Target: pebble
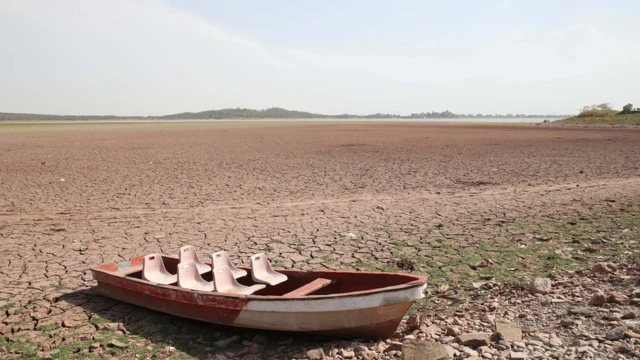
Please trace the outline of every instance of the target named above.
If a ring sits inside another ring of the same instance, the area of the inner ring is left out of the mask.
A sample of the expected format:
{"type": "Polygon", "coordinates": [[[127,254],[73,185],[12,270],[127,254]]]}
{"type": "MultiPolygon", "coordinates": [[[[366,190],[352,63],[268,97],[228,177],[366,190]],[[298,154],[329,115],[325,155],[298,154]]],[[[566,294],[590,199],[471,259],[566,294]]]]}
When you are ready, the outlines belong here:
{"type": "Polygon", "coordinates": [[[402,352],[402,359],[407,360],[437,360],[449,358],[449,353],[446,347],[439,343],[432,341],[408,340],[403,343],[402,352]]]}
{"type": "Polygon", "coordinates": [[[636,318],[636,314],[633,312],[630,312],[626,313],[620,318],[625,319],[634,319],[636,318]]]}
{"type": "MultiPolygon", "coordinates": [[[[394,341],[387,347],[382,351],[390,351],[392,350],[397,351],[401,351],[403,346],[403,343],[401,342],[396,342],[394,341]]],[[[412,340],[414,339],[409,339],[412,340]]]]}
{"type": "Polygon", "coordinates": [[[597,291],[592,296],[589,302],[589,305],[594,306],[601,306],[605,304],[607,300],[607,298],[603,292],[597,291]]]}
{"type": "Polygon", "coordinates": [[[629,330],[628,329],[625,333],[625,336],[629,338],[638,339],[640,339],[640,334],[637,333],[633,331],[629,330]]]}
{"type": "Polygon", "coordinates": [[[564,327],[572,327],[581,324],[581,322],[577,320],[569,319],[563,319],[560,321],[560,325],[564,327]]]}
{"type": "Polygon", "coordinates": [[[460,352],[451,346],[447,345],[444,345],[445,349],[447,352],[450,358],[455,358],[459,356],[460,354],[460,352]]]}
{"type": "Polygon", "coordinates": [[[549,345],[550,346],[555,347],[559,347],[563,345],[563,341],[560,339],[556,337],[554,337],[550,339],[548,343],[549,345]]]}
{"type": "Polygon", "coordinates": [[[470,348],[466,347],[462,347],[460,350],[460,351],[468,356],[468,357],[477,356],[479,355],[478,352],[470,348]]]}
{"type": "Polygon", "coordinates": [[[455,339],[455,337],[451,336],[445,336],[440,338],[440,342],[445,343],[449,343],[455,339]]]}
{"type": "Polygon", "coordinates": [[[121,349],[129,347],[128,346],[128,345],[121,342],[117,340],[112,340],[108,342],[108,345],[113,346],[111,347],[121,348],[121,349]]]}
{"type": "Polygon", "coordinates": [[[579,315],[587,317],[591,317],[595,315],[595,311],[586,307],[571,307],[566,311],[570,314],[575,315],[579,315]]]}
{"type": "Polygon", "coordinates": [[[604,262],[602,263],[598,263],[593,265],[591,269],[592,273],[602,275],[613,273],[617,271],[617,266],[614,264],[610,262],[604,262]]]}
{"type": "Polygon", "coordinates": [[[614,314],[605,315],[604,318],[605,320],[612,321],[617,321],[621,320],[623,314],[617,313],[612,313],[614,314]]]}
{"type": "Polygon", "coordinates": [[[543,342],[534,340],[530,340],[526,342],[526,345],[533,346],[541,347],[545,344],[543,342]]]}
{"type": "Polygon", "coordinates": [[[487,323],[493,323],[496,317],[495,315],[484,313],[481,317],[481,321],[487,323]]]}
{"type": "Polygon", "coordinates": [[[325,358],[325,354],[322,348],[316,348],[318,349],[314,349],[307,351],[306,355],[309,360],[324,360],[325,358]]]}
{"type": "Polygon", "coordinates": [[[509,342],[518,341],[522,341],[522,332],[520,328],[516,325],[512,323],[502,320],[496,320],[495,325],[496,327],[496,331],[502,339],[509,342]]]}
{"type": "Polygon", "coordinates": [[[451,327],[447,327],[445,331],[445,335],[452,336],[458,336],[461,334],[461,330],[458,327],[454,326],[449,326],[451,327]]]}
{"type": "Polygon", "coordinates": [[[548,294],[552,289],[552,282],[550,279],[546,278],[542,278],[538,277],[533,279],[529,286],[529,290],[531,294],[548,294]]]}
{"type": "Polygon", "coordinates": [[[378,358],[378,354],[375,351],[369,351],[369,350],[359,354],[362,360],[374,360],[378,358]]]}
{"type": "Polygon", "coordinates": [[[463,345],[477,347],[485,345],[489,345],[489,342],[491,334],[489,333],[466,333],[468,334],[463,334],[458,337],[459,342],[463,345]]]}
{"type": "Polygon", "coordinates": [[[217,341],[214,344],[218,347],[224,348],[232,344],[239,343],[241,339],[240,336],[236,335],[229,338],[217,341]]]}
{"type": "Polygon", "coordinates": [[[591,347],[587,346],[581,346],[583,347],[579,347],[577,350],[578,353],[592,353],[593,351],[593,349],[591,347]]]}
{"type": "Polygon", "coordinates": [[[528,358],[528,353],[524,352],[510,352],[509,354],[509,358],[512,360],[524,360],[528,358]]]}
{"type": "Polygon", "coordinates": [[[368,349],[367,347],[362,345],[357,345],[359,346],[354,347],[354,350],[356,354],[361,353],[367,351],[368,351],[368,349]]]}
{"type": "Polygon", "coordinates": [[[409,316],[406,321],[407,328],[412,329],[418,328],[420,324],[420,318],[418,314],[413,314],[409,316]]]}
{"type": "Polygon", "coordinates": [[[355,358],[355,352],[350,350],[342,350],[338,352],[338,355],[342,356],[345,359],[350,359],[355,358]]]}
{"type": "Polygon", "coordinates": [[[605,334],[605,338],[612,341],[619,340],[623,338],[624,338],[627,327],[626,325],[620,325],[622,326],[618,326],[611,329],[605,334]]]}

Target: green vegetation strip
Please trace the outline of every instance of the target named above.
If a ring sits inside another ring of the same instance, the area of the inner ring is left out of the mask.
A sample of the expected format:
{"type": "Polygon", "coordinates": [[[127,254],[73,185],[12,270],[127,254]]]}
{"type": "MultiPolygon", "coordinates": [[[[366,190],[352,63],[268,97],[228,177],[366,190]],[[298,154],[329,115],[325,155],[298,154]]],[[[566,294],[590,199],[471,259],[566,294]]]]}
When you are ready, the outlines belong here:
{"type": "MultiPolygon", "coordinates": [[[[472,289],[472,283],[486,279],[502,283],[519,283],[533,277],[565,274],[569,270],[584,270],[596,262],[610,261],[617,263],[623,262],[640,253],[640,209],[633,209],[626,212],[604,215],[588,220],[575,221],[568,219],[563,221],[550,219],[526,220],[518,219],[508,223],[494,234],[485,239],[473,237],[479,245],[470,245],[469,241],[461,235],[459,244],[452,238],[429,241],[429,235],[425,235],[419,246],[413,246],[410,252],[406,250],[408,246],[403,241],[395,240],[389,242],[393,256],[391,262],[363,261],[356,266],[365,270],[402,272],[406,270],[398,268],[394,262],[404,257],[415,261],[417,273],[429,275],[429,289],[435,289],[439,286],[445,284],[463,291],[472,289]],[[404,255],[412,252],[420,255],[404,255]]],[[[388,233],[389,229],[380,231],[388,233]]]]}
{"type": "Polygon", "coordinates": [[[605,116],[593,116],[583,117],[577,116],[564,119],[556,121],[553,123],[568,124],[597,124],[620,125],[640,125],[640,114],[635,114],[617,115],[613,112],[605,116]]]}

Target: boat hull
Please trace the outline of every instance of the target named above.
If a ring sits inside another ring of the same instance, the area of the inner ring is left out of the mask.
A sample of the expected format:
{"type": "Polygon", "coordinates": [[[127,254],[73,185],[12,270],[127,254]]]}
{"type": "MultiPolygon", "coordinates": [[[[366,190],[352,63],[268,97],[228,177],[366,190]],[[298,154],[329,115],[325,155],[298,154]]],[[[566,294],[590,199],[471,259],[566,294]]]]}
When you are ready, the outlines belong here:
{"type": "Polygon", "coordinates": [[[423,291],[426,286],[426,279],[401,286],[393,286],[374,291],[363,291],[334,295],[310,296],[286,299],[276,296],[246,296],[187,290],[174,286],[153,284],[143,280],[117,276],[107,272],[94,270],[94,277],[98,283],[98,291],[105,296],[157,311],[191,319],[223,325],[266,330],[312,333],[332,337],[385,338],[393,334],[412,303],[424,297],[423,291]]]}

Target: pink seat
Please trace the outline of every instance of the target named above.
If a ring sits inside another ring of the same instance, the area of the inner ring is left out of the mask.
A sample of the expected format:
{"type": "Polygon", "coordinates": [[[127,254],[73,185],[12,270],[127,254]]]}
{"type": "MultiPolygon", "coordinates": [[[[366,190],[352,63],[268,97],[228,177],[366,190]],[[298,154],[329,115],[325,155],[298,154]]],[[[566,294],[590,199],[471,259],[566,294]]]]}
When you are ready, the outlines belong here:
{"type": "Polygon", "coordinates": [[[245,270],[235,267],[231,261],[227,252],[225,251],[220,251],[212,254],[212,260],[213,268],[216,269],[224,267],[228,267],[230,271],[233,275],[235,279],[245,276],[247,273],[245,270]]]}
{"type": "Polygon", "coordinates": [[[198,270],[199,274],[203,274],[212,270],[211,266],[207,265],[203,263],[199,260],[194,246],[190,245],[186,245],[188,246],[181,247],[179,251],[179,259],[180,263],[185,263],[189,261],[193,261],[198,270]]]}
{"type": "Polygon", "coordinates": [[[189,289],[205,291],[214,291],[214,282],[208,282],[204,280],[201,276],[197,267],[197,264],[193,261],[189,261],[185,263],[179,263],[177,269],[178,269],[177,280],[178,286],[189,289]]]}
{"type": "Polygon", "coordinates": [[[252,277],[255,282],[272,285],[271,286],[279,284],[287,280],[288,279],[286,275],[277,272],[272,269],[266,256],[263,252],[252,256],[251,259],[251,267],[252,277]]]}
{"type": "Polygon", "coordinates": [[[162,254],[151,254],[145,256],[143,260],[143,269],[142,273],[143,279],[147,280],[154,283],[166,285],[178,282],[177,281],[177,275],[170,274],[166,269],[164,265],[162,258],[162,254]]]}
{"type": "Polygon", "coordinates": [[[235,278],[229,267],[225,266],[218,268],[214,268],[213,272],[213,276],[216,290],[221,293],[238,294],[245,295],[249,295],[261,289],[265,288],[265,285],[258,284],[250,286],[245,286],[238,283],[235,278]]]}

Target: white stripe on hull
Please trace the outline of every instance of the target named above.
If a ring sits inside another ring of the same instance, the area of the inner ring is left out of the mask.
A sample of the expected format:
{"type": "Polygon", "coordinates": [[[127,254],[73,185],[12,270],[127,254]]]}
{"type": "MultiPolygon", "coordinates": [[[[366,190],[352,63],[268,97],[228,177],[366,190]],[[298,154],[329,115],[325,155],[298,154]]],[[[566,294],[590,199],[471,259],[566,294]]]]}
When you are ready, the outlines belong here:
{"type": "Polygon", "coordinates": [[[253,299],[242,309],[248,311],[286,313],[287,312],[322,312],[349,311],[414,301],[424,298],[423,292],[427,285],[425,285],[404,289],[352,296],[339,296],[328,298],[313,298],[311,297],[291,298],[284,300],[272,300],[266,301],[257,299],[253,299]]]}
{"type": "Polygon", "coordinates": [[[423,286],[413,288],[374,294],[340,298],[326,299],[308,299],[276,301],[267,301],[253,300],[245,306],[232,325],[236,326],[274,330],[291,330],[313,332],[327,331],[360,327],[391,321],[402,317],[414,301],[423,298],[423,286]]]}
{"type": "Polygon", "coordinates": [[[290,331],[317,332],[363,327],[386,322],[401,318],[411,305],[411,301],[407,303],[397,304],[365,309],[346,311],[320,312],[309,313],[305,312],[289,312],[283,313],[265,312],[261,312],[242,310],[234,322],[232,326],[246,327],[260,329],[290,331]]]}

